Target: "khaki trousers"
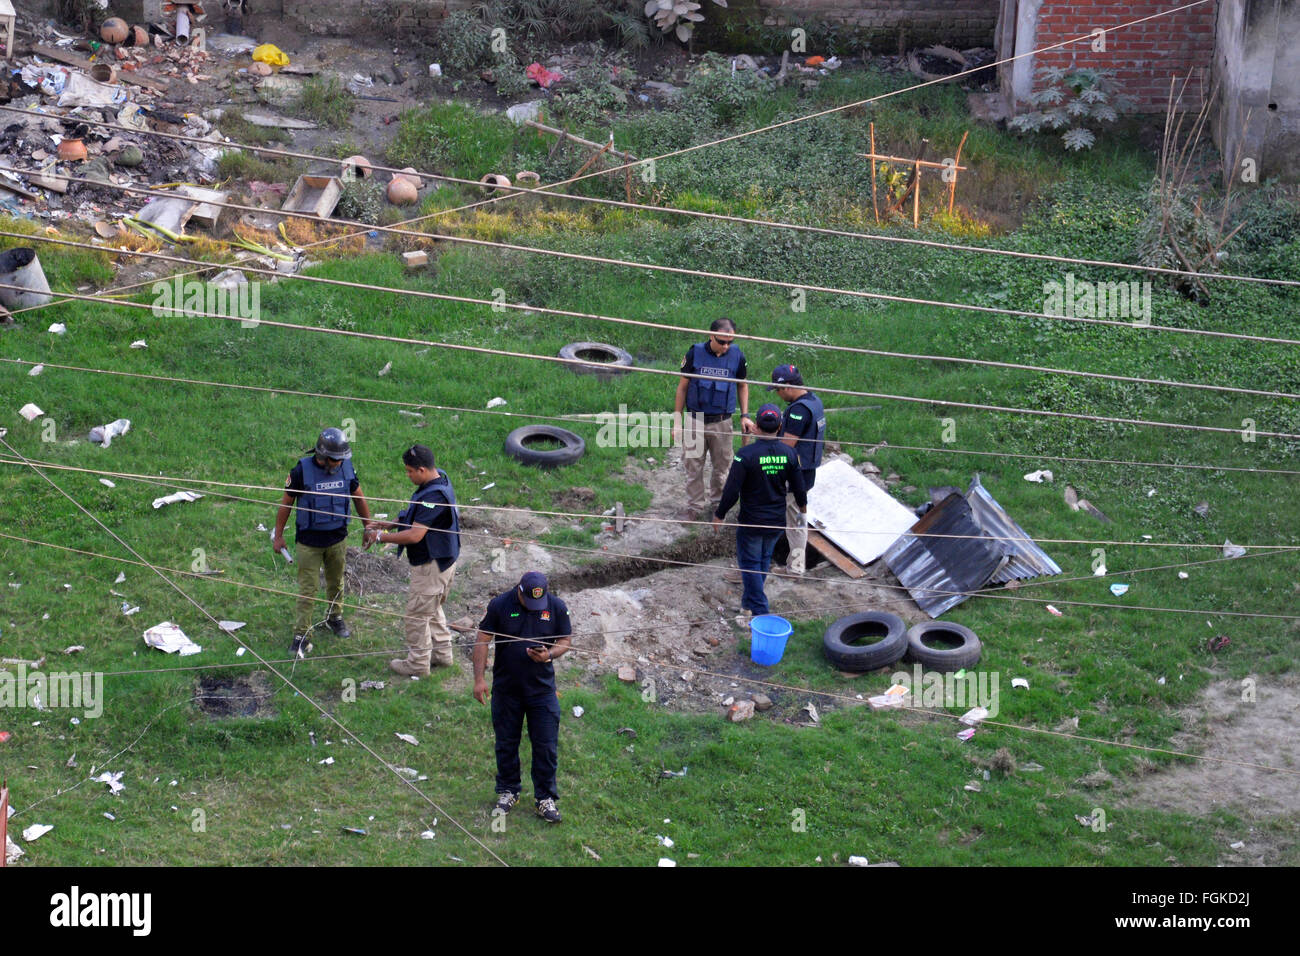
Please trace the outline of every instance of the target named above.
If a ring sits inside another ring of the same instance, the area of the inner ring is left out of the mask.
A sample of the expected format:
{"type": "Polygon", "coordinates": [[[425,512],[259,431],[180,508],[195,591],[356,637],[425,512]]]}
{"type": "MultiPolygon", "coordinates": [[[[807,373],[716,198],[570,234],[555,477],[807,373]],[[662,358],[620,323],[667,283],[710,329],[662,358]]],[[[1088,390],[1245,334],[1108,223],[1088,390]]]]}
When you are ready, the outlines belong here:
{"type": "Polygon", "coordinates": [[[686,486],[687,508],[700,513],[711,504],[715,506],[720,499],[734,453],[733,424],[730,418],[708,425],[704,424],[703,416],[687,412],[683,414],[683,462],[687,479],[686,486]],[[708,497],[705,497],[704,480],[705,461],[706,455],[713,462],[708,497]]]}
{"type": "Polygon", "coordinates": [[[344,589],[344,578],[347,544],[346,539],[328,548],[313,547],[300,544],[296,546],[298,589],[296,635],[307,635],[315,625],[328,618],[335,619],[341,617],[341,602],[344,589]],[[324,613],[315,606],[321,568],[325,569],[326,593],[329,602],[328,611],[324,613]]]}
{"type": "Polygon", "coordinates": [[[411,567],[410,582],[405,620],[405,640],[408,663],[421,669],[437,666],[448,666],[453,663],[452,646],[452,633],[447,623],[443,608],[455,575],[455,564],[440,572],[436,560],[424,564],[411,567]]]}

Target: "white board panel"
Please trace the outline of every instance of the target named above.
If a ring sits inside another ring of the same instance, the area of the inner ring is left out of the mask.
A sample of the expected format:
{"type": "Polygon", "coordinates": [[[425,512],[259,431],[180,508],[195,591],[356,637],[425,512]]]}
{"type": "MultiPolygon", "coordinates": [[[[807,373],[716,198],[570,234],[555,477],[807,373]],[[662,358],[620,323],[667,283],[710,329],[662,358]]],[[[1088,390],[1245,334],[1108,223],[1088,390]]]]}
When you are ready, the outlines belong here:
{"type": "Polygon", "coordinates": [[[842,460],[826,461],[818,468],[816,482],[809,495],[808,518],[810,527],[816,528],[825,536],[861,564],[866,565],[880,556],[906,531],[917,521],[916,514],[842,460]]]}

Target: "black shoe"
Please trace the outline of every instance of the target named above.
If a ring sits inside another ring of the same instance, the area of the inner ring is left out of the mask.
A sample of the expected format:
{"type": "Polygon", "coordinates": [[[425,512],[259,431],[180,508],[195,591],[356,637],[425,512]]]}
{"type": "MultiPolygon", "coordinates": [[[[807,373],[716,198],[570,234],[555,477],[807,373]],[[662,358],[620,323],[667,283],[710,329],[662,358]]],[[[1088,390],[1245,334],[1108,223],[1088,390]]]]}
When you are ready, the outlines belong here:
{"type": "Polygon", "coordinates": [[[340,638],[350,638],[351,632],[343,618],[331,618],[326,621],[327,625],[332,632],[340,638]]]}
{"type": "Polygon", "coordinates": [[[549,823],[560,823],[562,818],[558,810],[554,799],[548,798],[536,802],[535,809],[537,816],[549,823]]]}
{"type": "Polygon", "coordinates": [[[493,809],[493,814],[505,814],[510,812],[517,802],[518,798],[518,794],[508,792],[498,794],[496,802],[493,809]]]}
{"type": "Polygon", "coordinates": [[[301,660],[305,658],[308,652],[312,651],[312,646],[307,637],[303,635],[295,635],[291,644],[290,652],[291,657],[301,660]]]}

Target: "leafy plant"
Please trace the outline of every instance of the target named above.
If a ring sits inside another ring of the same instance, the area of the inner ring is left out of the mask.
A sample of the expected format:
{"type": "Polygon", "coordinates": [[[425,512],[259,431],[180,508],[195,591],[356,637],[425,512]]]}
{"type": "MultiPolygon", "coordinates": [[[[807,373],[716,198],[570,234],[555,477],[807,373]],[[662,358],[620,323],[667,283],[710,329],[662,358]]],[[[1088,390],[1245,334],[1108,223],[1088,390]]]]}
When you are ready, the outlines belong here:
{"type": "MultiPolygon", "coordinates": [[[[647,0],[644,9],[645,15],[651,19],[663,34],[672,30],[680,41],[684,43],[691,39],[696,23],[704,21],[704,16],[697,12],[702,4],[689,0],[647,0]]],[[[712,0],[717,6],[727,7],[727,0],[712,0]]]]}
{"type": "Polygon", "coordinates": [[[296,104],[296,111],[322,125],[334,128],[344,128],[350,126],[352,112],[355,107],[355,99],[337,76],[311,77],[304,83],[301,94],[296,104]]]}
{"type": "Polygon", "coordinates": [[[437,44],[443,63],[452,70],[467,72],[474,69],[487,60],[490,52],[491,29],[482,17],[466,11],[455,11],[442,20],[437,32],[437,44]]]}
{"type": "Polygon", "coordinates": [[[385,187],[372,179],[348,181],[343,187],[337,209],[337,215],[341,218],[373,224],[378,224],[386,208],[385,187]]]}
{"type": "Polygon", "coordinates": [[[1009,126],[1020,131],[1065,130],[1061,137],[1066,148],[1075,151],[1092,148],[1096,140],[1096,132],[1101,125],[1115,122],[1121,111],[1131,109],[1132,101],[1120,92],[1113,70],[1080,69],[1070,72],[1058,67],[1043,67],[1037,73],[1047,85],[1030,95],[1029,102],[1038,109],[1017,116],[1010,121],[1009,126]]]}

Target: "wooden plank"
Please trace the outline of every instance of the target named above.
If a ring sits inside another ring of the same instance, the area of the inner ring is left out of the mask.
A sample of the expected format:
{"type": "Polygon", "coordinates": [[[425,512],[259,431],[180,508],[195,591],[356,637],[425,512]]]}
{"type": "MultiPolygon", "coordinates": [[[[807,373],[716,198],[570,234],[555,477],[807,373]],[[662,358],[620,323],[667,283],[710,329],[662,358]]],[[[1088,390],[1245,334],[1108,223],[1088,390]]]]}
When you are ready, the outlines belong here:
{"type": "MultiPolygon", "coordinates": [[[[66,52],[56,47],[34,44],[30,47],[32,53],[63,64],[79,68],[89,73],[92,64],[87,58],[66,52]]],[[[123,82],[165,93],[169,90],[169,83],[141,74],[137,71],[121,71],[119,79],[123,82]]]]}
{"type": "Polygon", "coordinates": [[[866,575],[866,570],[817,531],[809,528],[807,539],[807,544],[816,550],[827,560],[852,579],[860,579],[866,575]]]}

